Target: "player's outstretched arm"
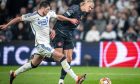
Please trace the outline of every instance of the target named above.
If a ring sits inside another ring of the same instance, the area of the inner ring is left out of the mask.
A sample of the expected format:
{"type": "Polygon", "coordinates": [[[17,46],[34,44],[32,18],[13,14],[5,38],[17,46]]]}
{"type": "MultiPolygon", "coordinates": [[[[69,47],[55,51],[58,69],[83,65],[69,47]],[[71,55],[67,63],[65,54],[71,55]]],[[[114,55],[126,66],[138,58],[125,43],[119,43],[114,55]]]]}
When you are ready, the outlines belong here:
{"type": "Polygon", "coordinates": [[[8,23],[3,25],[0,25],[0,29],[7,29],[8,27],[9,26],[16,23],[20,21],[22,21],[21,17],[17,17],[13,19],[8,23]]]}
{"type": "Polygon", "coordinates": [[[57,19],[61,21],[69,21],[74,24],[77,24],[79,21],[76,19],[72,18],[68,18],[62,15],[57,15],[57,19]]]}

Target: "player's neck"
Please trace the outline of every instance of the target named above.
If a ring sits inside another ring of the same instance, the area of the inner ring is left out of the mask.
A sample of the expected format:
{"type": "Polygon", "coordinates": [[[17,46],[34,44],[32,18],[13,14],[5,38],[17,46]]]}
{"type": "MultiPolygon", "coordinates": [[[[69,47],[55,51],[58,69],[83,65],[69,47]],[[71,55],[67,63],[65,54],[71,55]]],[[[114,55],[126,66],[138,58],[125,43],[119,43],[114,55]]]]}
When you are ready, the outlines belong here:
{"type": "Polygon", "coordinates": [[[43,17],[44,15],[42,11],[43,10],[38,10],[37,13],[41,16],[43,17]]]}

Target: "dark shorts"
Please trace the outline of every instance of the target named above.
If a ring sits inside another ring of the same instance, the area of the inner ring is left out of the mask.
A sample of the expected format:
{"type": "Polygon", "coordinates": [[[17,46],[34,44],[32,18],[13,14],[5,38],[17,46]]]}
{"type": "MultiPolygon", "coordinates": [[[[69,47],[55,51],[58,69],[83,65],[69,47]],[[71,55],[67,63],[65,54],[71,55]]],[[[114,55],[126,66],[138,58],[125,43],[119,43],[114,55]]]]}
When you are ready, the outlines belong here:
{"type": "Polygon", "coordinates": [[[53,40],[53,44],[54,48],[63,48],[64,50],[69,49],[73,49],[74,47],[74,45],[73,40],[71,36],[64,36],[61,34],[56,34],[55,38],[53,40]]]}

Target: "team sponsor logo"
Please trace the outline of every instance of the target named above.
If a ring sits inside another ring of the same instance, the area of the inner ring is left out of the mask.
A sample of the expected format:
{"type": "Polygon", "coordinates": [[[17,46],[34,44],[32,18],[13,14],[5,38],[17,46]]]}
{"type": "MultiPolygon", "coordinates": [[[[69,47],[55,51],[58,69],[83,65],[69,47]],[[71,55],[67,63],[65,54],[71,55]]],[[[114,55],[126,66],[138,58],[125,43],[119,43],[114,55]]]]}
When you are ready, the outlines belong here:
{"type": "Polygon", "coordinates": [[[101,44],[100,59],[100,67],[140,67],[140,54],[139,47],[139,43],[133,42],[104,42],[102,43],[101,44]]]}
{"type": "Polygon", "coordinates": [[[41,19],[43,20],[39,20],[38,23],[39,25],[44,26],[42,25],[47,25],[48,21],[48,19],[41,19]]]}

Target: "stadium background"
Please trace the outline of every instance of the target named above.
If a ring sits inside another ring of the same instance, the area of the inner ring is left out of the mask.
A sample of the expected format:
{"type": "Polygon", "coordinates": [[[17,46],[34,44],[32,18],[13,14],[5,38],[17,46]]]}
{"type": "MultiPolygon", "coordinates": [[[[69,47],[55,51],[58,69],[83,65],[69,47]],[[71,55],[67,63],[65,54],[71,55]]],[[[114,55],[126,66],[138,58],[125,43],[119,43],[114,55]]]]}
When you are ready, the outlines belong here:
{"type": "MultiPolygon", "coordinates": [[[[139,71],[140,63],[140,23],[140,0],[95,0],[95,9],[91,13],[86,15],[83,19],[77,30],[76,29],[74,33],[75,45],[72,64],[74,69],[77,73],[88,73],[89,75],[85,84],[98,84],[99,79],[106,76],[110,78],[114,84],[125,84],[123,83],[132,84],[139,84],[140,82],[139,80],[140,76],[139,77],[140,69],[139,71]],[[111,67],[109,68],[97,68],[99,67],[111,67]]],[[[9,27],[9,29],[0,31],[0,84],[8,84],[8,73],[10,69],[16,69],[20,65],[22,65],[27,62],[30,55],[35,52],[34,45],[34,36],[31,30],[29,23],[25,22],[20,22],[16,24],[9,27]]],[[[31,83],[38,84],[46,84],[46,80],[48,84],[56,84],[58,80],[59,74],[59,69],[60,71],[59,63],[51,63],[43,62],[42,65],[46,65],[34,70],[23,74],[20,78],[15,81],[15,84],[27,84],[31,83]],[[41,77],[43,73],[44,79],[35,77],[37,75],[41,77]],[[27,76],[32,76],[29,81],[27,76]],[[54,65],[52,66],[58,65],[58,66],[54,67],[48,65],[54,65]],[[55,78],[49,76],[53,74],[55,78]],[[39,82],[35,81],[37,78],[39,82]],[[55,82],[49,82],[53,80],[55,82]],[[54,72],[57,70],[56,74],[54,72]],[[44,67],[47,65],[48,67],[44,67]],[[35,75],[34,77],[31,75],[35,75]]],[[[36,9],[36,5],[38,4],[40,0],[0,0],[0,25],[7,22],[13,18],[19,16],[23,14],[32,12],[36,9]]],[[[77,4],[81,2],[81,0],[48,0],[51,2],[52,10],[56,11],[59,14],[63,14],[67,8],[73,4],[77,4]]],[[[66,79],[66,84],[71,84],[75,82],[69,81],[69,76],[66,79]]],[[[51,27],[53,27],[53,19],[52,19],[51,27]]]]}

